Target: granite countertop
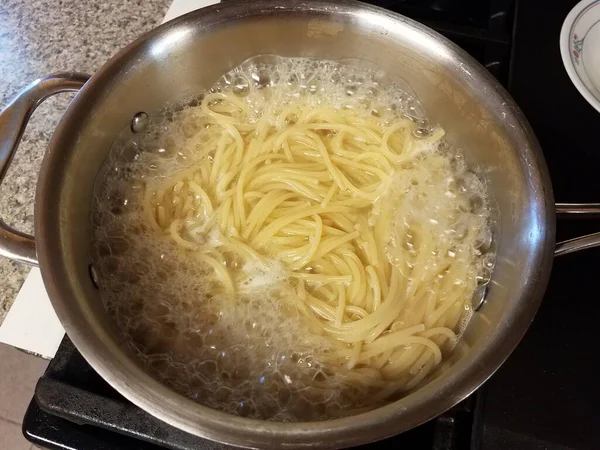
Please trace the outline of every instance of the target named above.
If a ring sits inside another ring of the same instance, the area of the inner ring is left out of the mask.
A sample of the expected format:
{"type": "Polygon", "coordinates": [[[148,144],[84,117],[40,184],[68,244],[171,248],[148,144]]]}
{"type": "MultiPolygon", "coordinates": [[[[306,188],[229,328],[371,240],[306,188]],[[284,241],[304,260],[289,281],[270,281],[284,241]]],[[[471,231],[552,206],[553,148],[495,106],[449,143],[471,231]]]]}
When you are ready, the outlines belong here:
{"type": "MultiPolygon", "coordinates": [[[[0,107],[8,102],[22,87],[39,77],[58,71],[77,71],[91,74],[114,54],[141,34],[159,24],[172,0],[102,0],[88,3],[77,0],[0,0],[0,107]]],[[[0,190],[0,218],[12,226],[24,232],[32,232],[34,197],[37,176],[46,146],[63,112],[72,98],[72,94],[61,94],[43,103],[33,115],[16,155],[0,190]]],[[[4,318],[29,271],[28,267],[10,261],[0,257],[0,324],[4,318]]]]}

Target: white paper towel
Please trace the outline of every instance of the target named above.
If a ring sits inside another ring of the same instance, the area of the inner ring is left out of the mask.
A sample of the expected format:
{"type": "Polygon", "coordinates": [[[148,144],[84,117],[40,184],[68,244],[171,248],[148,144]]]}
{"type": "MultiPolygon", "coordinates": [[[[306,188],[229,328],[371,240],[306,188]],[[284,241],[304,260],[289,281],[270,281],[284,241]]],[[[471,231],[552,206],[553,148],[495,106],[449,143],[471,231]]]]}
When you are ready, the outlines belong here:
{"type": "MultiPolygon", "coordinates": [[[[64,335],[64,331],[52,307],[44,286],[39,269],[33,268],[24,283],[4,321],[0,327],[0,341],[5,343],[40,355],[45,358],[53,357],[64,335]]],[[[219,2],[219,0],[174,0],[163,19],[163,23],[184,14],[219,2]]]]}

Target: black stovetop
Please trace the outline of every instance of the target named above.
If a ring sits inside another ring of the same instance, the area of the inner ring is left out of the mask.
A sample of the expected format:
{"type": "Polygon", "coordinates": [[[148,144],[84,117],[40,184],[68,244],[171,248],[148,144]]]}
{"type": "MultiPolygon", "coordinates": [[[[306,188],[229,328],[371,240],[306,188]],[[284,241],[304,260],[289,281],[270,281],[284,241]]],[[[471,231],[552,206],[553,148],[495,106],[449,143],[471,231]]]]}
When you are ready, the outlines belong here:
{"type": "MultiPolygon", "coordinates": [[[[534,322],[523,340],[508,360],[487,383],[467,400],[438,418],[399,436],[361,448],[405,448],[411,450],[533,450],[600,449],[600,386],[592,366],[597,352],[596,324],[600,322],[600,304],[597,300],[595,273],[600,251],[596,249],[556,259],[546,295],[534,322]]],[[[473,55],[507,87],[531,123],[541,144],[551,174],[556,200],[560,202],[593,202],[599,200],[600,184],[600,150],[592,132],[600,127],[600,115],[588,105],[570,82],[560,59],[558,40],[562,21],[578,0],[378,0],[371,2],[419,20],[444,34],[473,55]]],[[[224,449],[228,447],[197,438],[163,423],[131,404],[112,389],[96,374],[66,338],[39,383],[23,423],[24,434],[31,441],[46,448],[83,450],[124,449],[224,449]]],[[[558,223],[558,239],[600,230],[600,221],[558,223]]]]}

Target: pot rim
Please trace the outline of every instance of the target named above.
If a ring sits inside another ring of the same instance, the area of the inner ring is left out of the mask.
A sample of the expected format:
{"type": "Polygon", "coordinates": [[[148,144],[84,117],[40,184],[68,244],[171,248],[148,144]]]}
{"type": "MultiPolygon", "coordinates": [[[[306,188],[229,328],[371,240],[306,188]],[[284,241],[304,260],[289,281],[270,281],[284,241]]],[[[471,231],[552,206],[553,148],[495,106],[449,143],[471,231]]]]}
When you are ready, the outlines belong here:
{"type": "Polygon", "coordinates": [[[70,339],[88,362],[113,388],[136,405],[167,423],[195,435],[232,445],[260,448],[300,448],[309,447],[332,448],[363,444],[388,437],[412,428],[442,413],[464,399],[483,384],[500,366],[515,348],[535,316],[549,278],[554,250],[554,203],[548,171],[538,143],[528,123],[510,96],[486,70],[463,50],[432,30],[412,20],[380,8],[351,1],[260,0],[255,2],[234,1],[203,8],[166,23],[143,35],[112,58],[93,76],[72,102],[56,130],[44,159],[36,195],[35,228],[41,272],[54,308],[70,339]],[[461,359],[443,381],[436,379],[399,400],[374,410],[349,417],[318,422],[298,423],[271,422],[238,417],[203,406],[175,392],[150,376],[128,358],[113,339],[90,322],[90,329],[84,329],[72,319],[72,312],[66,298],[75,298],[80,294],[68,283],[69,277],[64,266],[56,231],[60,225],[47,223],[56,222],[60,214],[52,210],[50,190],[56,189],[56,178],[52,169],[61,163],[60,143],[65,135],[77,120],[78,111],[84,108],[86,97],[115,72],[115,68],[126,61],[150,40],[167,32],[200,20],[211,25],[233,18],[269,13],[278,10],[306,10],[340,14],[367,13],[419,34],[437,48],[441,47],[454,58],[467,65],[471,76],[488,87],[488,95],[498,97],[506,106],[506,111],[520,127],[516,132],[526,144],[521,149],[527,156],[539,199],[539,218],[543,232],[532,256],[532,271],[523,292],[527,299],[512,318],[510,333],[495,331],[496,336],[486,348],[481,345],[472,348],[477,359],[461,359]]]}

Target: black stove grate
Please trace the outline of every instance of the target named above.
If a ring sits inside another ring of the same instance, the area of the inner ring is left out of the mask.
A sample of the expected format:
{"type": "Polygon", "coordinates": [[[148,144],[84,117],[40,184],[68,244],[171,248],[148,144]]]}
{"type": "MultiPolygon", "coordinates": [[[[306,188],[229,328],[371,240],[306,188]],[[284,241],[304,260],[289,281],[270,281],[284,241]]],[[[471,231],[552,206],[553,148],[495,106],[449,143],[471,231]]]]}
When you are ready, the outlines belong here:
{"type": "Polygon", "coordinates": [[[430,27],[454,42],[468,52],[493,74],[500,82],[506,86],[508,82],[509,67],[514,18],[515,0],[375,0],[367,2],[401,14],[416,20],[430,27]]]}

